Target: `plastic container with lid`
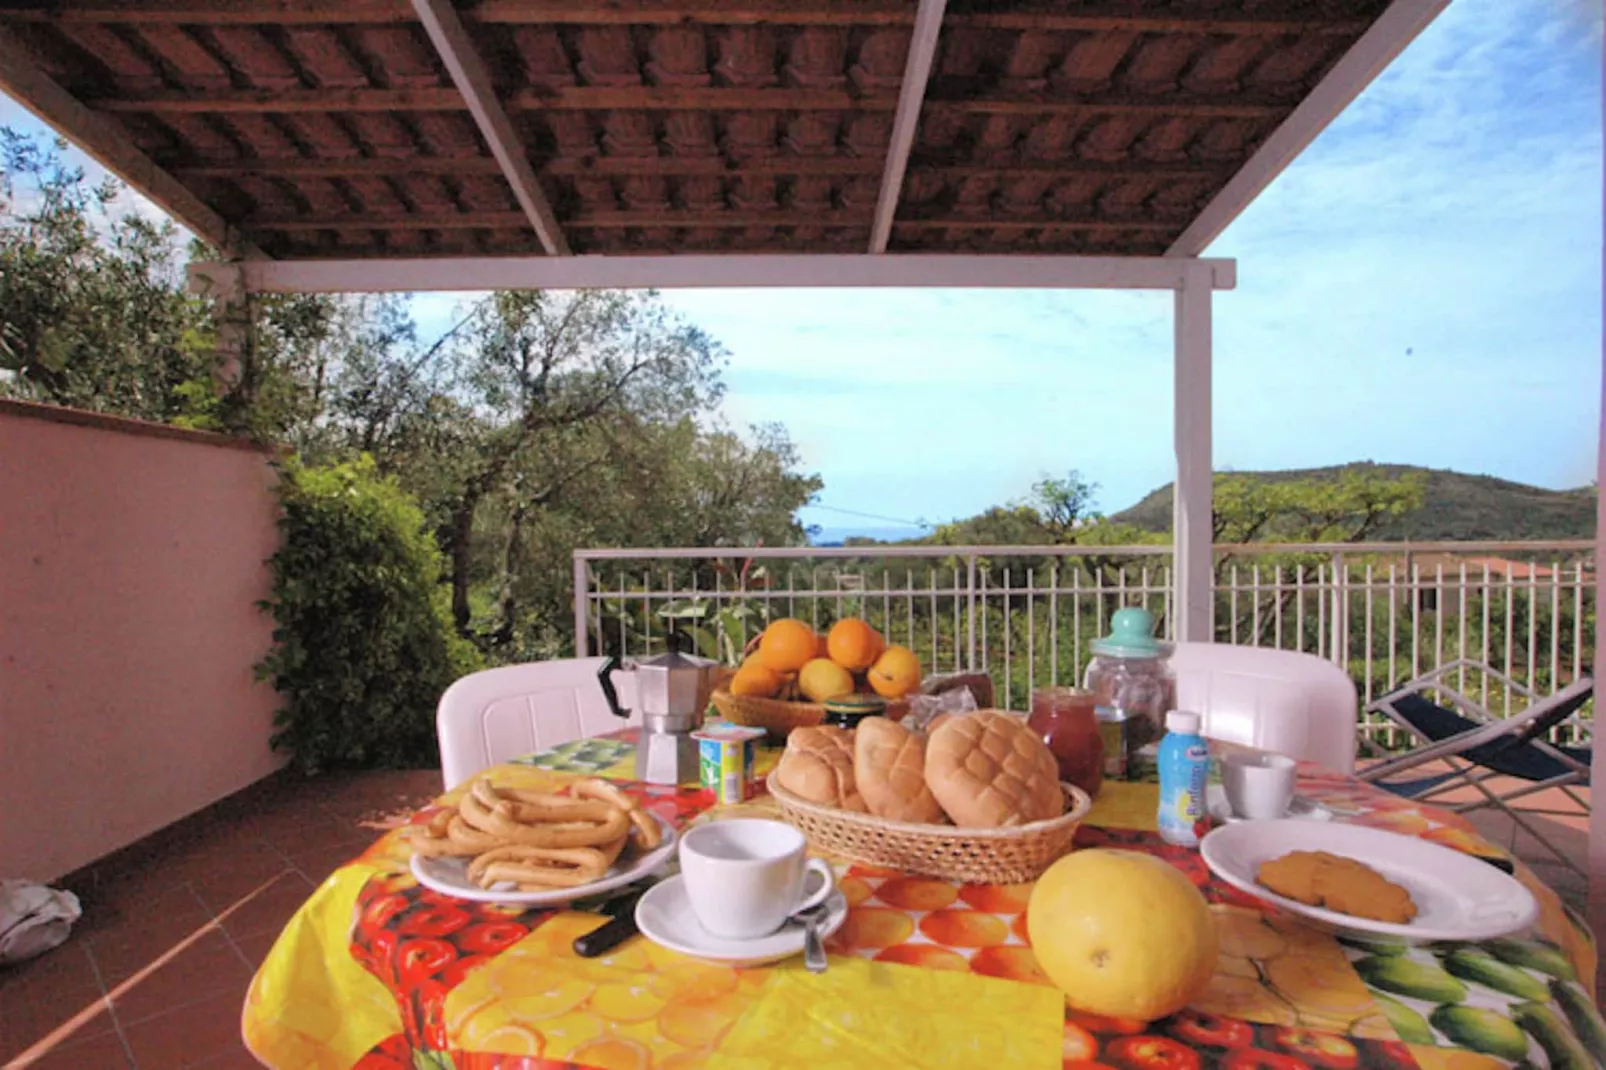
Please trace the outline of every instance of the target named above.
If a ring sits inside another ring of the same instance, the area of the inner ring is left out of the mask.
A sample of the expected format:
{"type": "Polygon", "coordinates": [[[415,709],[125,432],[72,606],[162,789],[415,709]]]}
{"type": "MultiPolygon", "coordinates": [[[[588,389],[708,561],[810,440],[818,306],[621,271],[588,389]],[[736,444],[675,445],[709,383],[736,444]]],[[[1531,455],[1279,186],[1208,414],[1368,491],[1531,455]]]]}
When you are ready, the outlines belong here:
{"type": "Polygon", "coordinates": [[[1155,779],[1157,747],[1164,732],[1164,714],[1175,706],[1175,680],[1169,664],[1172,645],[1154,638],[1154,617],[1145,609],[1129,606],[1112,614],[1110,634],[1089,644],[1094,655],[1085,675],[1084,687],[1093,693],[1104,746],[1105,777],[1112,780],[1149,781],[1155,779]]]}

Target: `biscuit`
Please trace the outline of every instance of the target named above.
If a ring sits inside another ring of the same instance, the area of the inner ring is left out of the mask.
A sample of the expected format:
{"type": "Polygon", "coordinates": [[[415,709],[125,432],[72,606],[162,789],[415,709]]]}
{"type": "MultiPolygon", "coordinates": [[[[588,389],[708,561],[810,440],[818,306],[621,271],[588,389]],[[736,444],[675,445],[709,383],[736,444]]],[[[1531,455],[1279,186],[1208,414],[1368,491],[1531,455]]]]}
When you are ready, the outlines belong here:
{"type": "Polygon", "coordinates": [[[870,717],[860,722],[856,729],[854,773],[857,787],[870,813],[894,821],[927,824],[944,823],[944,812],[930,791],[925,780],[925,762],[926,746],[924,737],[884,717],[870,717]]]}
{"type": "Polygon", "coordinates": [[[1304,904],[1353,916],[1395,924],[1406,924],[1416,916],[1417,908],[1406,890],[1357,860],[1320,851],[1296,851],[1260,864],[1257,874],[1258,883],[1284,897],[1304,904]]]}
{"type": "Polygon", "coordinates": [[[986,710],[945,720],[931,733],[926,746],[925,778],[932,795],[956,825],[967,827],[1005,827],[1058,817],[1064,812],[1064,798],[1059,780],[1057,761],[1042,739],[1028,727],[1024,718],[995,710],[986,710]]]}

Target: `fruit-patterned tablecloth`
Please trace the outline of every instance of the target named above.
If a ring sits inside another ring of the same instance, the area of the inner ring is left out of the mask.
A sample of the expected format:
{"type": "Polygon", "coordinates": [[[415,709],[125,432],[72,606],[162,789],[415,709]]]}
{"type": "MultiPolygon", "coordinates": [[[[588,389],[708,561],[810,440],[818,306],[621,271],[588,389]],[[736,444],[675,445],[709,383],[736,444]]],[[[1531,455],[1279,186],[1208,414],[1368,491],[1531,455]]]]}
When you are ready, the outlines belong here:
{"type": "MultiPolygon", "coordinates": [[[[570,950],[574,938],[603,923],[597,914],[473,905],[424,890],[409,875],[407,848],[394,830],[326,881],[289,923],[252,983],[242,1017],[245,1042],[262,1063],[286,1070],[551,1070],[558,1067],[762,1070],[785,1067],[1035,1067],[1044,1070],[1464,1070],[1606,1066],[1606,1029],[1591,1002],[1597,953],[1585,925],[1520,864],[1516,872],[1539,898],[1543,917],[1534,934],[1485,944],[1408,948],[1348,945],[1213,880],[1196,852],[1165,846],[1153,832],[1153,786],[1108,784],[1076,842],[1149,851],[1181,869],[1210,900],[1223,954],[1213,984],[1190,1009],[1159,1022],[1119,1021],[1070,1013],[1039,972],[1024,932],[1029,886],[967,886],[860,866],[840,866],[838,878],[852,909],[830,944],[832,969],[816,977],[794,962],[741,971],[691,960],[636,937],[600,959],[581,960],[570,950]]],[[[494,770],[496,782],[547,790],[587,775],[607,776],[680,825],[773,808],[768,799],[722,808],[702,789],[662,789],[632,782],[632,738],[625,734],[571,744],[494,770]]],[[[1350,812],[1342,818],[1478,853],[1501,854],[1458,816],[1403,801],[1351,779],[1309,768],[1301,770],[1300,792],[1350,812]]]]}

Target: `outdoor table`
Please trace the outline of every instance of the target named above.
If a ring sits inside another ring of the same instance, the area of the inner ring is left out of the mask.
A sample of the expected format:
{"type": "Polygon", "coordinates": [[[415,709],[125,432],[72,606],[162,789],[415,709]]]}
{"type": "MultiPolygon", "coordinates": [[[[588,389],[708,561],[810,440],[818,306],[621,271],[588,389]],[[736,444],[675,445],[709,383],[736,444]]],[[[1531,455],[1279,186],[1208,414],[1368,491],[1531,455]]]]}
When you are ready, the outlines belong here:
{"type": "MultiPolygon", "coordinates": [[[[262,1063],[284,1069],[543,1070],[563,1066],[606,1068],[937,1067],[1074,1067],[1078,1070],[1475,1070],[1515,1064],[1470,1050],[1468,1030],[1452,1028],[1457,1040],[1425,1025],[1438,1004],[1367,984],[1353,964],[1371,955],[1215,881],[1196,851],[1167,846],[1154,834],[1155,788],[1146,784],[1107,783],[1077,837],[1078,847],[1115,846],[1156,854],[1185,872],[1212,904],[1222,953],[1213,985],[1187,1011],[1152,1024],[1068,1013],[1061,994],[1040,975],[1026,938],[1025,913],[1030,886],[967,885],[838,863],[838,881],[852,908],[830,943],[831,969],[817,976],[802,969],[801,958],[746,971],[692,960],[635,936],[601,959],[579,959],[571,943],[605,921],[596,913],[477,905],[433,893],[411,878],[407,843],[395,829],[326,880],[293,917],[252,981],[243,1015],[243,1039],[262,1063]]],[[[779,812],[769,798],[723,807],[698,786],[655,787],[633,782],[632,731],[568,744],[491,770],[496,783],[547,791],[583,776],[606,776],[678,824],[779,812]]],[[[1467,982],[1461,1004],[1508,1016],[1535,993],[1553,994],[1571,977],[1592,994],[1597,950],[1582,921],[1519,862],[1516,875],[1537,895],[1543,913],[1535,934],[1479,949],[1522,964],[1526,997],[1467,982]]],[[[1340,818],[1479,853],[1503,855],[1457,815],[1405,801],[1349,777],[1302,765],[1299,792],[1346,812],[1340,818]]],[[[1529,1062],[1568,1070],[1602,1063],[1598,1016],[1575,1028],[1552,997],[1542,1000],[1573,1059],[1549,1059],[1536,1043],[1529,1062]]],[[[1416,948],[1399,958],[1433,965],[1435,949],[1416,948]]],[[[759,774],[774,766],[779,751],[764,750],[759,774]]]]}

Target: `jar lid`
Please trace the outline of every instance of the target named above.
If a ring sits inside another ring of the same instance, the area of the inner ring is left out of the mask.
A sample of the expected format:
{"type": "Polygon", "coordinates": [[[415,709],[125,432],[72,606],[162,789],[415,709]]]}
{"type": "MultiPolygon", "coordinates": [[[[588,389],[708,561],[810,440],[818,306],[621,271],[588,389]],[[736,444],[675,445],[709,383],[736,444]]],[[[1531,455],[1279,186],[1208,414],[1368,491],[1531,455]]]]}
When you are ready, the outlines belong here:
{"type": "Polygon", "coordinates": [[[827,717],[835,715],[846,715],[856,717],[863,717],[879,715],[885,712],[888,704],[884,698],[871,694],[854,693],[825,701],[823,704],[827,717]]]}
{"type": "Polygon", "coordinates": [[[1127,607],[1116,611],[1111,617],[1111,634],[1090,642],[1090,647],[1094,655],[1127,658],[1154,658],[1170,654],[1170,646],[1154,638],[1155,621],[1151,613],[1140,607],[1127,607]]]}

